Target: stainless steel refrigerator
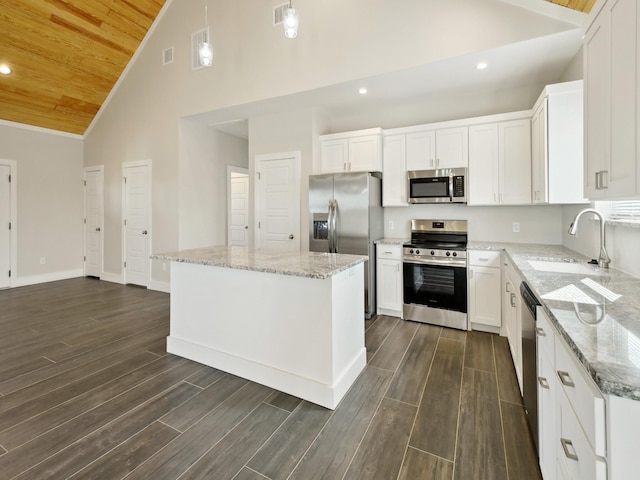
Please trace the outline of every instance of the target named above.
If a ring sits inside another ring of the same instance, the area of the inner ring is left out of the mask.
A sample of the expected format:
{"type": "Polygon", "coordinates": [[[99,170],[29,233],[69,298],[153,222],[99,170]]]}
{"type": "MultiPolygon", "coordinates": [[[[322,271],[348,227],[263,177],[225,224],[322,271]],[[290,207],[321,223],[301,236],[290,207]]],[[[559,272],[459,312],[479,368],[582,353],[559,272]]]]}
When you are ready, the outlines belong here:
{"type": "Polygon", "coordinates": [[[377,173],[348,173],[313,175],[309,177],[309,198],[310,218],[309,251],[365,255],[369,256],[369,260],[365,262],[365,317],[370,318],[375,312],[376,301],[375,286],[375,250],[374,241],[383,237],[383,212],[381,204],[381,180],[377,173]]]}

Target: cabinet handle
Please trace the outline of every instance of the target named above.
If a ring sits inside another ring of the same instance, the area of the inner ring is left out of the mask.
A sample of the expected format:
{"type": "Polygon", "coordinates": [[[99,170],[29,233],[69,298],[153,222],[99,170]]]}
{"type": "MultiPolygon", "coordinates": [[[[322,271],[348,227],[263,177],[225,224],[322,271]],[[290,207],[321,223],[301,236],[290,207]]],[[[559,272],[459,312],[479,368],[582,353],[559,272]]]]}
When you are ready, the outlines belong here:
{"type": "Polygon", "coordinates": [[[351,171],[352,167],[352,165],[350,161],[348,164],[348,171],[351,171]]]}
{"type": "Polygon", "coordinates": [[[608,171],[605,170],[600,172],[601,176],[601,180],[600,181],[601,185],[601,189],[607,189],[608,187],[608,171]]]}
{"type": "Polygon", "coordinates": [[[398,264],[397,267],[397,272],[400,272],[400,264],[398,264]]]}
{"type": "Polygon", "coordinates": [[[578,461],[578,457],[574,447],[571,440],[563,438],[560,438],[561,442],[564,453],[567,458],[576,461],[578,461]]]}
{"type": "Polygon", "coordinates": [[[489,258],[478,258],[479,261],[485,262],[489,261],[489,258]]]}
{"type": "Polygon", "coordinates": [[[510,291],[510,283],[508,282],[506,282],[505,286],[505,290],[508,294],[510,291]]]}
{"type": "Polygon", "coordinates": [[[546,335],[546,333],[543,328],[539,327],[535,327],[536,335],[537,335],[541,337],[545,337],[546,335]]]}
{"type": "Polygon", "coordinates": [[[391,254],[394,252],[390,251],[386,251],[383,253],[387,254],[391,254]]]}
{"type": "Polygon", "coordinates": [[[434,167],[434,159],[430,159],[430,166],[433,167],[434,167]]]}
{"type": "Polygon", "coordinates": [[[347,168],[347,164],[346,161],[343,165],[343,167],[344,171],[348,171],[347,168]]]}
{"type": "Polygon", "coordinates": [[[575,387],[575,383],[572,380],[568,372],[564,371],[557,371],[557,373],[563,385],[570,387],[575,387]]]}
{"type": "Polygon", "coordinates": [[[545,389],[549,389],[550,387],[548,381],[545,377],[538,377],[538,381],[541,387],[545,389]]]}
{"type": "Polygon", "coordinates": [[[436,162],[435,165],[437,169],[439,166],[439,158],[436,158],[436,162]]]}
{"type": "Polygon", "coordinates": [[[511,306],[515,308],[516,307],[515,300],[515,293],[511,293],[510,299],[511,305],[511,306]]]}

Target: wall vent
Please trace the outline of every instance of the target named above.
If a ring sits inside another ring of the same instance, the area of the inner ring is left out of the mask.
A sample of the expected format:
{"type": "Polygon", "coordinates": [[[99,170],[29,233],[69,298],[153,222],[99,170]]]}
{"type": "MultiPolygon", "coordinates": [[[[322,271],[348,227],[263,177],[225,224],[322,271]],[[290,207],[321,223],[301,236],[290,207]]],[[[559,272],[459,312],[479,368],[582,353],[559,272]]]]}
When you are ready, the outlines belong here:
{"type": "Polygon", "coordinates": [[[200,64],[199,53],[199,47],[201,43],[205,42],[209,43],[209,27],[205,28],[192,33],[191,37],[192,55],[192,71],[199,70],[206,67],[200,64]]]}
{"type": "Polygon", "coordinates": [[[163,61],[163,65],[166,65],[174,62],[174,48],[173,46],[163,50],[162,55],[163,61]]]}
{"type": "Polygon", "coordinates": [[[282,23],[284,18],[284,14],[289,5],[290,4],[286,3],[285,4],[274,7],[273,12],[273,24],[274,26],[278,25],[282,23]]]}

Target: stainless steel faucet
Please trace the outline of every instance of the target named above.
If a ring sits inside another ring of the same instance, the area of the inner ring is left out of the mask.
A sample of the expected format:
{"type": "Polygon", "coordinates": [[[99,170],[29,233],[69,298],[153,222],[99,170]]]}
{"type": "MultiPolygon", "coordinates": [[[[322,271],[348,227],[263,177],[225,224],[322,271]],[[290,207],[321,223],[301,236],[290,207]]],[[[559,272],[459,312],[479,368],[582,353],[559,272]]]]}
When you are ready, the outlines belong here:
{"type": "Polygon", "coordinates": [[[568,231],[569,235],[576,235],[577,232],[578,222],[581,216],[585,213],[592,213],[599,219],[600,225],[600,251],[598,261],[599,268],[608,268],[611,260],[606,250],[605,239],[605,221],[601,214],[596,210],[592,208],[588,208],[581,211],[576,215],[571,224],[568,231]]]}

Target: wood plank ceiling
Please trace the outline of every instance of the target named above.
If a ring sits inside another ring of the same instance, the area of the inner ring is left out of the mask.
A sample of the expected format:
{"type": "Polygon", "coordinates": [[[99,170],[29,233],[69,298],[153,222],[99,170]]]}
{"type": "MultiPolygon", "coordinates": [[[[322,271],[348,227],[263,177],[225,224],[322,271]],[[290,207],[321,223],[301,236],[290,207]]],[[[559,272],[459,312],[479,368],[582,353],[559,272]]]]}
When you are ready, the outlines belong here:
{"type": "Polygon", "coordinates": [[[0,0],[0,64],[8,64],[14,72],[10,75],[0,75],[0,119],[77,134],[83,134],[141,42],[165,2],[160,0],[0,0]]]}
{"type": "MultiPolygon", "coordinates": [[[[84,133],[134,53],[165,2],[160,0],[0,0],[0,64],[8,64],[14,72],[10,75],[0,75],[0,119],[77,134],[84,133]]],[[[584,12],[589,12],[595,0],[548,0],[553,3],[584,12]]]]}

